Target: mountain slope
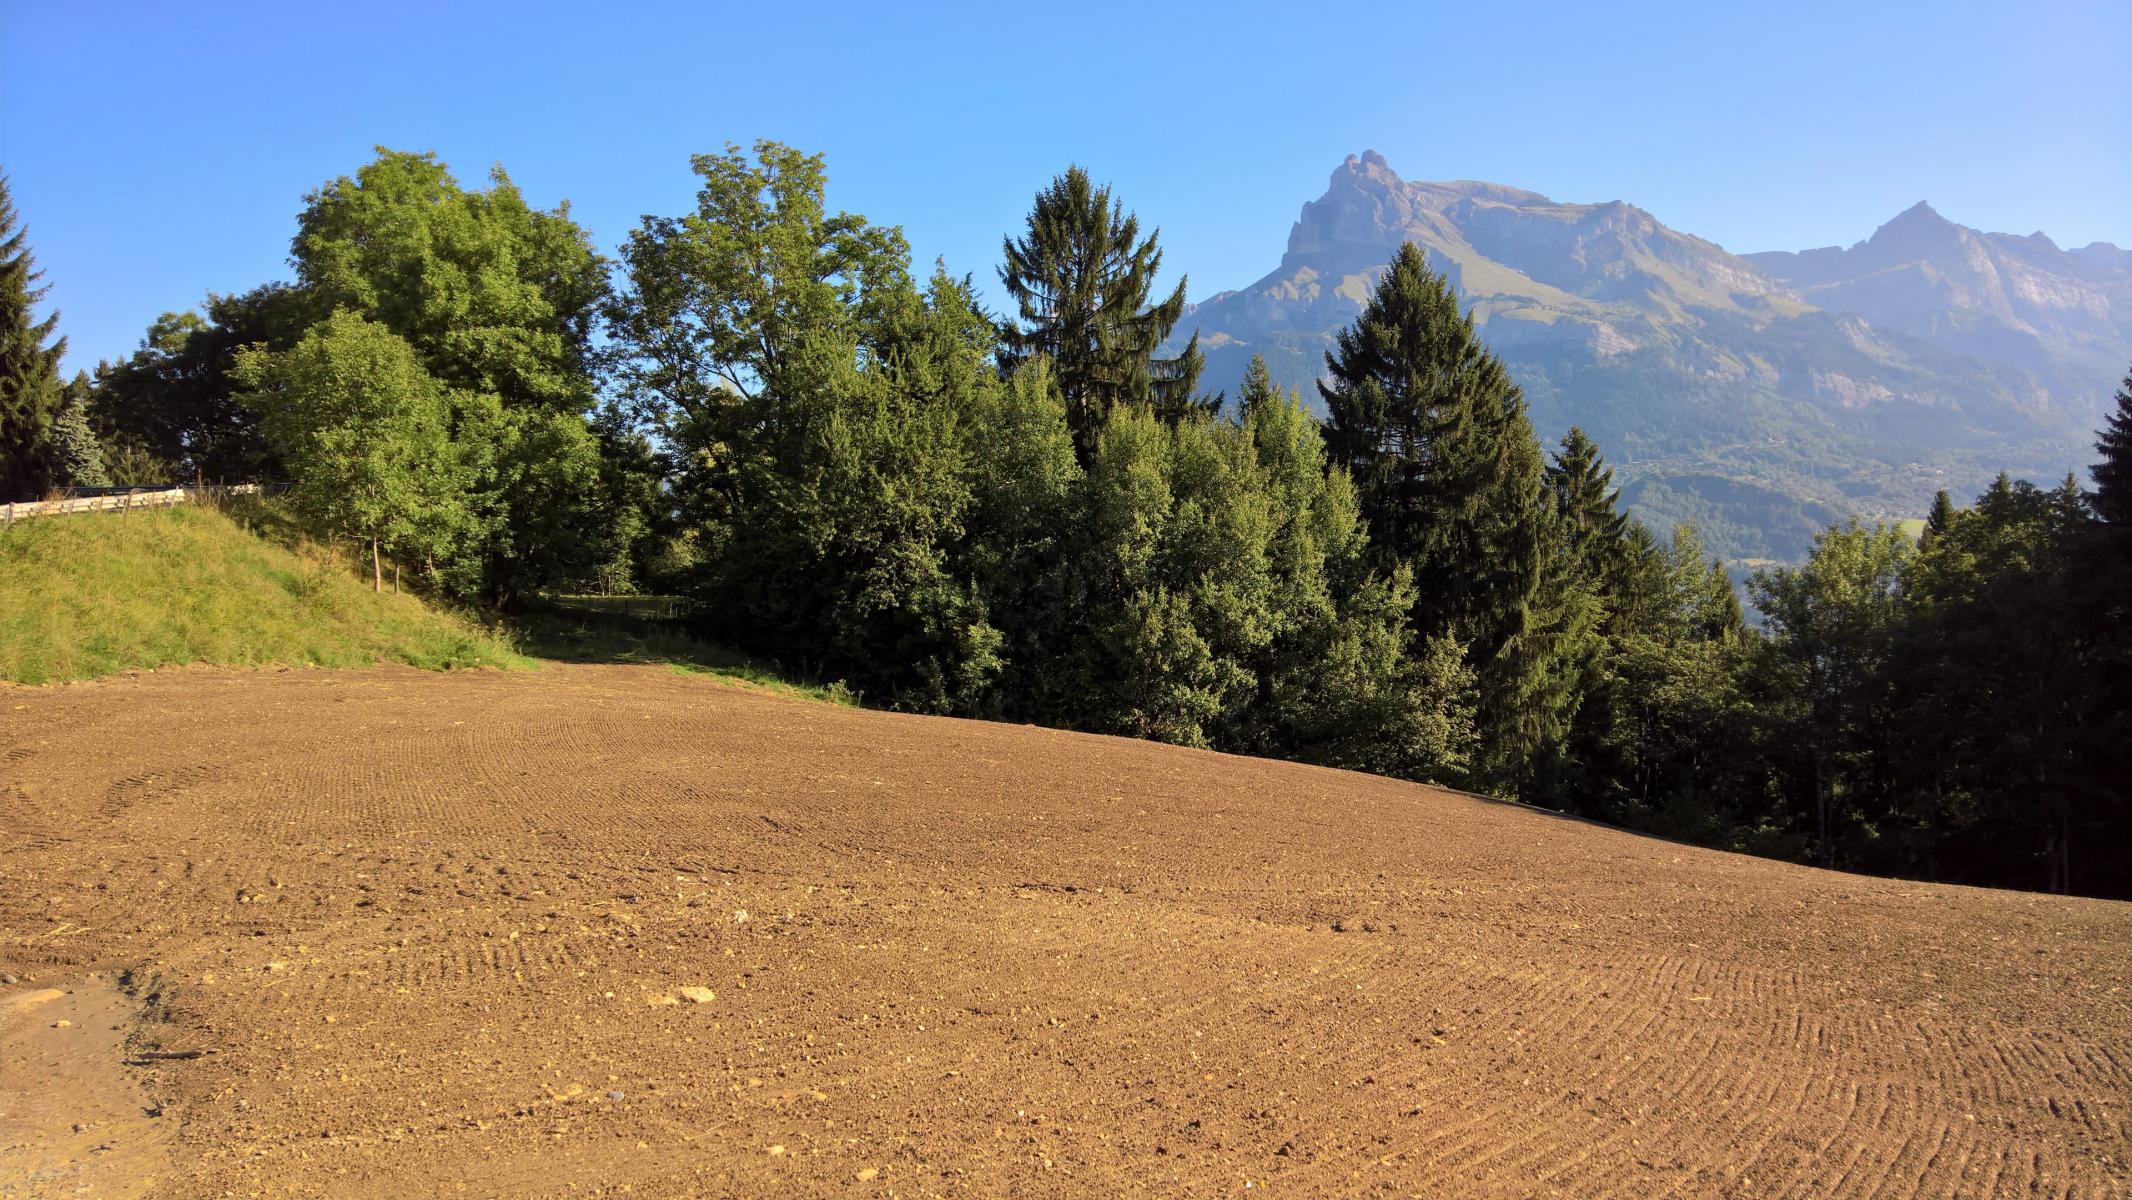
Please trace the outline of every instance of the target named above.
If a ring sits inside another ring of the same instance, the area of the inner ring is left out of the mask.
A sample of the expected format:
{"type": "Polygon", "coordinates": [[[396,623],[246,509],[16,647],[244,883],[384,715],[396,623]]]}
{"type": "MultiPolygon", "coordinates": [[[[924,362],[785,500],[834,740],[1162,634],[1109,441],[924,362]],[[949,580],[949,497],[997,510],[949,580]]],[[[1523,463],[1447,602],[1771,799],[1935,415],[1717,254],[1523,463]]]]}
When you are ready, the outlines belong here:
{"type": "MultiPolygon", "coordinates": [[[[1721,550],[1737,558],[1797,558],[1816,529],[1841,512],[1890,517],[1920,511],[1938,486],[1971,492],[2001,468],[2049,478],[2084,460],[2086,441],[2115,374],[2103,361],[2132,355],[2115,322],[2132,313],[2109,280],[2132,280],[2132,270],[2113,246],[2046,252],[2021,238],[1986,241],[2005,262],[1994,276],[2027,302],[2008,300],[1999,326],[1977,316],[1929,320],[1930,300],[1890,304],[1874,312],[1915,311],[1913,320],[1875,319],[1844,292],[1802,282],[1802,270],[1823,272],[1831,285],[1870,273],[1816,250],[1807,268],[1781,256],[1737,257],[1625,203],[1571,204],[1490,182],[1406,182],[1374,151],[1343,162],[1322,197],[1305,205],[1279,267],[1249,287],[1209,298],[1184,319],[1179,334],[1198,328],[1209,357],[1209,387],[1233,387],[1252,353],[1264,354],[1280,380],[1310,396],[1334,332],[1355,318],[1382,268],[1402,241],[1414,241],[1447,277],[1528,394],[1537,428],[1551,441],[1574,422],[1601,439],[1642,516],[1658,526],[1692,516],[1721,550]],[[1977,331],[2005,329],[2029,338],[2014,350],[1994,354],[1977,331]]],[[[1899,229],[1888,246],[1909,244],[1899,229]]]]}
{"type": "Polygon", "coordinates": [[[1921,201],[1848,250],[1831,247],[1795,253],[1771,252],[1743,256],[1820,308],[1859,315],[1879,328],[1924,337],[1958,352],[2016,367],[2061,390],[2090,386],[2095,376],[2122,370],[2126,348],[2132,345],[2132,256],[2105,242],[2066,252],[2040,232],[2023,237],[1978,231],[1950,222],[1921,201]]]}

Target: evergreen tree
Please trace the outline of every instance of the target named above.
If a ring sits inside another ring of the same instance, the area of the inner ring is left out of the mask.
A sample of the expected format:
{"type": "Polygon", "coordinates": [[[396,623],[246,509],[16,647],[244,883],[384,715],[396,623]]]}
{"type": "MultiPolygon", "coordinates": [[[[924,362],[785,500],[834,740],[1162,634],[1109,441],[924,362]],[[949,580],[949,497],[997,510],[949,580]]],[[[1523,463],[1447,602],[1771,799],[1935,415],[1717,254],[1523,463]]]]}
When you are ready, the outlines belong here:
{"type": "Polygon", "coordinates": [[[1567,548],[1587,578],[1598,584],[1619,570],[1628,518],[1619,508],[1620,492],[1612,487],[1612,472],[1603,459],[1598,446],[1579,427],[1570,428],[1546,473],[1547,487],[1552,496],[1567,548]]]}
{"type": "Polygon", "coordinates": [[[1932,539],[1944,535],[1953,522],[1957,511],[1947,489],[1938,489],[1926,520],[1924,529],[1920,537],[1920,548],[1928,547],[1932,539]]]}
{"type": "Polygon", "coordinates": [[[67,341],[62,337],[47,344],[58,322],[55,311],[40,321],[33,312],[49,288],[38,284],[44,273],[36,269],[25,229],[20,226],[6,177],[0,175],[0,501],[32,499],[54,484],[49,438],[63,398],[59,367],[67,341]]]}
{"type": "Polygon", "coordinates": [[[2115,410],[2108,415],[2098,437],[2097,448],[2101,458],[2090,470],[2095,486],[2091,501],[2096,514],[2105,524],[2122,529],[2132,529],[2132,371],[2128,371],[2115,394],[2115,410]]]}
{"type": "Polygon", "coordinates": [[[1326,437],[1332,460],[1352,473],[1374,546],[1387,563],[1407,563],[1418,586],[1410,621],[1417,635],[1465,642],[1480,683],[1480,721],[1486,743],[1484,774],[1492,786],[1518,788],[1546,745],[1561,736],[1574,701],[1569,658],[1590,629],[1583,601],[1549,551],[1555,533],[1544,497],[1542,456],[1520,392],[1499,360],[1484,347],[1445,277],[1430,270],[1420,249],[1407,242],[1387,269],[1356,324],[1340,332],[1319,386],[1330,411],[1326,437]]]}
{"type": "Polygon", "coordinates": [[[1632,525],[1626,540],[1628,591],[1615,597],[1600,683],[1578,713],[1575,741],[1579,812],[1705,844],[1765,851],[1776,848],[1760,831],[1765,816],[1757,807],[1762,789],[1749,684],[1754,644],[1723,566],[1709,557],[1694,525],[1676,526],[1670,544],[1660,547],[1640,525],[1632,525]]]}
{"type": "Polygon", "coordinates": [[[90,385],[86,375],[78,374],[64,389],[64,396],[50,433],[52,467],[57,483],[69,487],[110,487],[112,482],[105,465],[105,456],[89,418],[90,385]]]}
{"type": "Polygon", "coordinates": [[[1082,464],[1090,462],[1100,430],[1114,406],[1146,406],[1171,421],[1208,406],[1195,395],[1204,361],[1194,336],[1179,357],[1158,360],[1154,355],[1181,317],[1187,299],[1183,277],[1167,298],[1151,303],[1152,288],[1160,265],[1159,230],[1141,239],[1137,218],[1126,212],[1107,186],[1094,187],[1086,171],[1074,165],[1037,195],[1023,238],[1004,238],[1001,281],[1016,304],[1018,318],[1001,325],[1002,365],[1009,370],[1037,354],[1050,360],[1053,378],[1065,401],[1082,464]]]}
{"type": "MultiPolygon", "coordinates": [[[[2132,371],[2115,394],[2115,406],[2098,438],[2099,461],[2089,471],[2096,487],[2087,497],[2094,519],[2083,532],[2079,558],[2076,618],[2082,641],[2089,649],[2094,677],[2085,718],[2091,741],[2082,766],[2081,792],[2099,824],[2114,831],[2119,845],[2132,843],[2132,371]]],[[[2132,856],[2093,856],[2087,880],[2099,894],[2132,895],[2132,856]]]]}
{"type": "Polygon", "coordinates": [[[2071,476],[2049,493],[2002,475],[1969,511],[1959,512],[1919,555],[1905,582],[1910,624],[1888,669],[1897,683],[1889,689],[1907,726],[1900,745],[1878,765],[1906,793],[1877,824],[1904,839],[1872,867],[1916,871],[1942,877],[2067,891],[2093,863],[2083,851],[2102,832],[2095,797],[2084,786],[2083,766],[2093,745],[2094,691],[2107,680],[2078,626],[2086,585],[2076,577],[2076,555],[2090,524],[2084,498],[2071,476]]]}

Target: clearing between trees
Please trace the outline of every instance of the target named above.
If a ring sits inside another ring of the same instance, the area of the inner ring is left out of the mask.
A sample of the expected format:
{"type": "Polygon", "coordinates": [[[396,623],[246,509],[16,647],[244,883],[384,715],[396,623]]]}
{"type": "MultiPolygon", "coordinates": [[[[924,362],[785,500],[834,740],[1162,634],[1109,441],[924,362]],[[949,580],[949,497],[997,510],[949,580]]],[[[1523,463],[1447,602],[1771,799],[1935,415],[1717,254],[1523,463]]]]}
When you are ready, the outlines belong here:
{"type": "Polygon", "coordinates": [[[54,688],[0,688],[0,977],[0,1195],[572,1195],[1316,1195],[1897,1197],[2125,1195],[2132,1179],[2132,904],[1861,878],[1671,844],[1522,808],[1370,776],[1028,727],[899,715],[782,698],[651,667],[604,665],[517,672],[171,670],[54,688]]]}

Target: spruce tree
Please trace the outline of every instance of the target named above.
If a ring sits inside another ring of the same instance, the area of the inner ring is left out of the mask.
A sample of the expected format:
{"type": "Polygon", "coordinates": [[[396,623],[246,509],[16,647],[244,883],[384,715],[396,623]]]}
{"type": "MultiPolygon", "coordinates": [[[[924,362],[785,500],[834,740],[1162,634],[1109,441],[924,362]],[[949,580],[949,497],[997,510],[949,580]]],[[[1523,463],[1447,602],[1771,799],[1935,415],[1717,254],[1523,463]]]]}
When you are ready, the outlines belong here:
{"type": "Polygon", "coordinates": [[[1598,561],[1614,554],[1625,532],[1627,518],[1619,509],[1620,492],[1612,487],[1612,469],[1606,465],[1597,444],[1579,427],[1570,428],[1546,473],[1547,484],[1563,522],[1563,534],[1578,557],[1598,561]]]}
{"type": "Polygon", "coordinates": [[[1927,547],[1935,539],[1945,534],[1956,518],[1957,512],[1947,489],[1940,489],[1936,494],[1932,507],[1926,519],[1924,530],[1920,536],[1920,548],[1927,547]]]}
{"type": "Polygon", "coordinates": [[[112,482],[106,467],[103,449],[91,424],[89,413],[90,386],[86,374],[78,374],[63,390],[63,398],[49,435],[51,466],[56,482],[66,487],[110,487],[112,482]]]}
{"type": "Polygon", "coordinates": [[[2102,458],[2090,470],[2095,486],[2089,502],[2105,524],[2121,528],[2132,528],[2132,371],[2128,371],[2115,394],[2116,408],[2106,419],[2096,444],[2102,458]]]}
{"type": "MultiPolygon", "coordinates": [[[[2077,622],[2090,658],[2091,687],[2085,714],[2090,739],[2081,767],[2086,794],[2092,797],[2095,821],[2114,831],[2121,846],[2132,832],[2132,371],[2128,373],[2115,395],[2115,410],[2107,418],[2097,443],[2101,458],[2089,471],[2096,487],[2085,498],[2095,519],[2083,530],[2077,568],[2079,576],[2077,622]]],[[[2123,856],[2095,856],[2097,871],[2084,882],[2099,895],[2132,895],[2132,863],[2123,856]]]]}
{"type": "Polygon", "coordinates": [[[1018,318],[1002,324],[1002,366],[1009,371],[1037,354],[1052,360],[1052,377],[1065,399],[1077,452],[1084,466],[1091,461],[1098,434],[1112,408],[1122,404],[1146,407],[1169,419],[1206,406],[1195,397],[1203,361],[1195,335],[1177,358],[1159,359],[1154,355],[1184,313],[1186,280],[1159,302],[1149,300],[1160,263],[1159,230],[1141,238],[1137,218],[1114,199],[1109,186],[1095,187],[1084,169],[1074,165],[1036,196],[1024,238],[1004,238],[1001,282],[1015,301],[1018,318]]]}
{"type": "Polygon", "coordinates": [[[58,368],[66,344],[63,337],[47,345],[59,317],[55,311],[39,322],[33,311],[48,289],[37,284],[43,272],[36,270],[24,228],[19,228],[6,177],[0,175],[0,501],[33,498],[53,484],[49,444],[50,430],[60,405],[62,391],[58,368]]]}
{"type": "Polygon", "coordinates": [[[1562,686],[1565,655],[1589,630],[1550,555],[1551,522],[1543,491],[1543,458],[1520,390],[1483,344],[1445,277],[1430,270],[1420,249],[1403,244],[1356,323],[1340,332],[1319,387],[1329,409],[1327,440],[1331,459],[1350,471],[1378,554],[1410,565],[1417,587],[1410,623],[1419,637],[1447,636],[1466,643],[1479,679],[1485,778],[1496,786],[1519,787],[1536,751],[1561,733],[1572,691],[1562,686]]]}

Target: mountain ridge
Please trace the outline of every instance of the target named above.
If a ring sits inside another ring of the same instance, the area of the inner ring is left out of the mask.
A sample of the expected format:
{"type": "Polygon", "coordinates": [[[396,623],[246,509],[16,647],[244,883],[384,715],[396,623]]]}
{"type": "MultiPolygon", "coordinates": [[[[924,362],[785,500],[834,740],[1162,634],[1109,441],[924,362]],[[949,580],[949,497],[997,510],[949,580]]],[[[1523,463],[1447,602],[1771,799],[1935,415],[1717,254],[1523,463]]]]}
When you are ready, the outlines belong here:
{"type": "Polygon", "coordinates": [[[1486,339],[1526,390],[1538,430],[1550,441],[1575,423],[1597,436],[1617,466],[1630,504],[1654,526],[1695,518],[1732,559],[1798,558],[1819,527],[1846,512],[1884,518],[1919,513],[1939,486],[1964,496],[2000,469],[2052,478],[2079,464],[2116,374],[2132,356],[2132,256],[2107,242],[2064,251],[2047,237],[1981,233],[1955,224],[1920,202],[1852,247],[1735,255],[1622,199],[1584,205],[1489,181],[1406,181],[1374,150],[1346,157],[1319,198],[1304,203],[1278,267],[1250,285],[1196,303],[1178,327],[1179,340],[1197,328],[1209,358],[1208,387],[1232,388],[1252,354],[1264,354],[1279,381],[1318,403],[1314,385],[1334,332],[1354,319],[1399,243],[1413,240],[1449,279],[1486,339]]]}

